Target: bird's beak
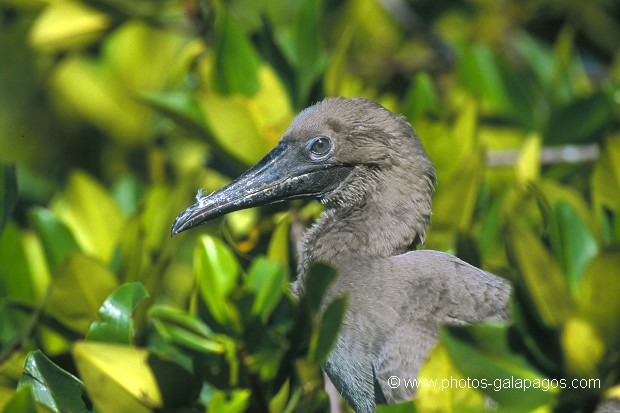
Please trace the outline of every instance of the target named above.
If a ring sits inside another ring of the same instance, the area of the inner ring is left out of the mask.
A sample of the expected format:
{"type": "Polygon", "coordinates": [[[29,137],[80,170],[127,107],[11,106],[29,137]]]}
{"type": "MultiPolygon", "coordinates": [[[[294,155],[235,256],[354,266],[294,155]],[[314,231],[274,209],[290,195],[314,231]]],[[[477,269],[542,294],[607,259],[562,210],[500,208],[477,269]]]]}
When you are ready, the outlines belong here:
{"type": "Polygon", "coordinates": [[[286,200],[312,197],[321,198],[333,191],[349,174],[353,167],[335,162],[327,162],[319,163],[310,161],[303,153],[303,148],[300,144],[290,141],[283,141],[255,165],[225,187],[206,196],[198,199],[196,203],[185,210],[176,218],[172,228],[171,235],[175,235],[181,232],[231,212],[256,206],[268,204],[286,200]]]}

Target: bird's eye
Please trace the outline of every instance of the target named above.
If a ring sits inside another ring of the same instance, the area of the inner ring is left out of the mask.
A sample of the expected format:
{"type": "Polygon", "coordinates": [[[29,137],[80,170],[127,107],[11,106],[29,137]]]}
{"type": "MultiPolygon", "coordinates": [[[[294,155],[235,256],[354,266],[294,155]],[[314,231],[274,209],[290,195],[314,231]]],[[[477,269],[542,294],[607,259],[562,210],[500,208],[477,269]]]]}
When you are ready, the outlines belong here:
{"type": "Polygon", "coordinates": [[[322,136],[314,138],[310,146],[310,151],[314,157],[321,158],[329,154],[332,148],[332,143],[329,138],[322,136]]]}

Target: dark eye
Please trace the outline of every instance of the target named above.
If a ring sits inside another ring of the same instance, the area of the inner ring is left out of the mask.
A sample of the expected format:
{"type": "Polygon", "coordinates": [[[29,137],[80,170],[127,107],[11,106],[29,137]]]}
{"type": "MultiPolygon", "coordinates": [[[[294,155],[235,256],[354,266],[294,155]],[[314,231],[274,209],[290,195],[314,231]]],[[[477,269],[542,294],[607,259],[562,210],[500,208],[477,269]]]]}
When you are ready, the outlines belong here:
{"type": "Polygon", "coordinates": [[[322,157],[326,155],[331,151],[332,147],[332,143],[330,139],[326,137],[321,136],[314,138],[310,146],[310,150],[315,157],[322,157]]]}

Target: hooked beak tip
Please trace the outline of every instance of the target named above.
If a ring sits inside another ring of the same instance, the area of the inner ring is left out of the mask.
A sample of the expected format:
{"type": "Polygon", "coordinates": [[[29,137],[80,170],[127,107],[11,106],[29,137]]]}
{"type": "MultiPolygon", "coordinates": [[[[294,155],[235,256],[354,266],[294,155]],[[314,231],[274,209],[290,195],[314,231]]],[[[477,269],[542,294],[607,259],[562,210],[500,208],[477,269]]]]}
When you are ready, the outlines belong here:
{"type": "Polygon", "coordinates": [[[193,209],[190,207],[177,216],[173,224],[171,231],[171,238],[178,234],[192,227],[194,221],[191,213],[193,209]]]}

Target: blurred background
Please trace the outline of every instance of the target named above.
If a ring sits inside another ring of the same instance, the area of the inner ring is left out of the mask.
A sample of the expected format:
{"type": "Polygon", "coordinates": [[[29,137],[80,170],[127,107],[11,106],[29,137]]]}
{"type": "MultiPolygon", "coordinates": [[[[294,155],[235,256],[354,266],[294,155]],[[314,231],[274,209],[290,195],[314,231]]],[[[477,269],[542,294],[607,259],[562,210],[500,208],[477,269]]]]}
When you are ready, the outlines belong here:
{"type": "MultiPolygon", "coordinates": [[[[620,161],[620,3],[613,0],[335,0],[262,1],[258,0],[0,0],[0,151],[2,195],[0,199],[0,408],[12,398],[27,352],[38,348],[67,370],[75,369],[68,353],[72,342],[86,334],[105,298],[121,284],[139,281],[157,304],[184,310],[191,306],[195,281],[194,246],[205,232],[234,252],[241,268],[247,269],[257,256],[266,256],[295,275],[295,239],[323,208],[316,202],[299,202],[239,212],[170,240],[172,219],[193,202],[197,189],[210,193],[241,173],[272,148],[298,111],[328,96],[367,97],[406,117],[414,126],[439,173],[432,220],[425,247],[450,252],[473,264],[508,278],[517,284],[516,319],[525,364],[548,377],[594,377],[603,380],[604,388],[575,397],[559,392],[530,406],[590,406],[605,395],[617,395],[620,366],[620,161]]],[[[434,402],[423,394],[417,404],[420,411],[434,402]]]]}

